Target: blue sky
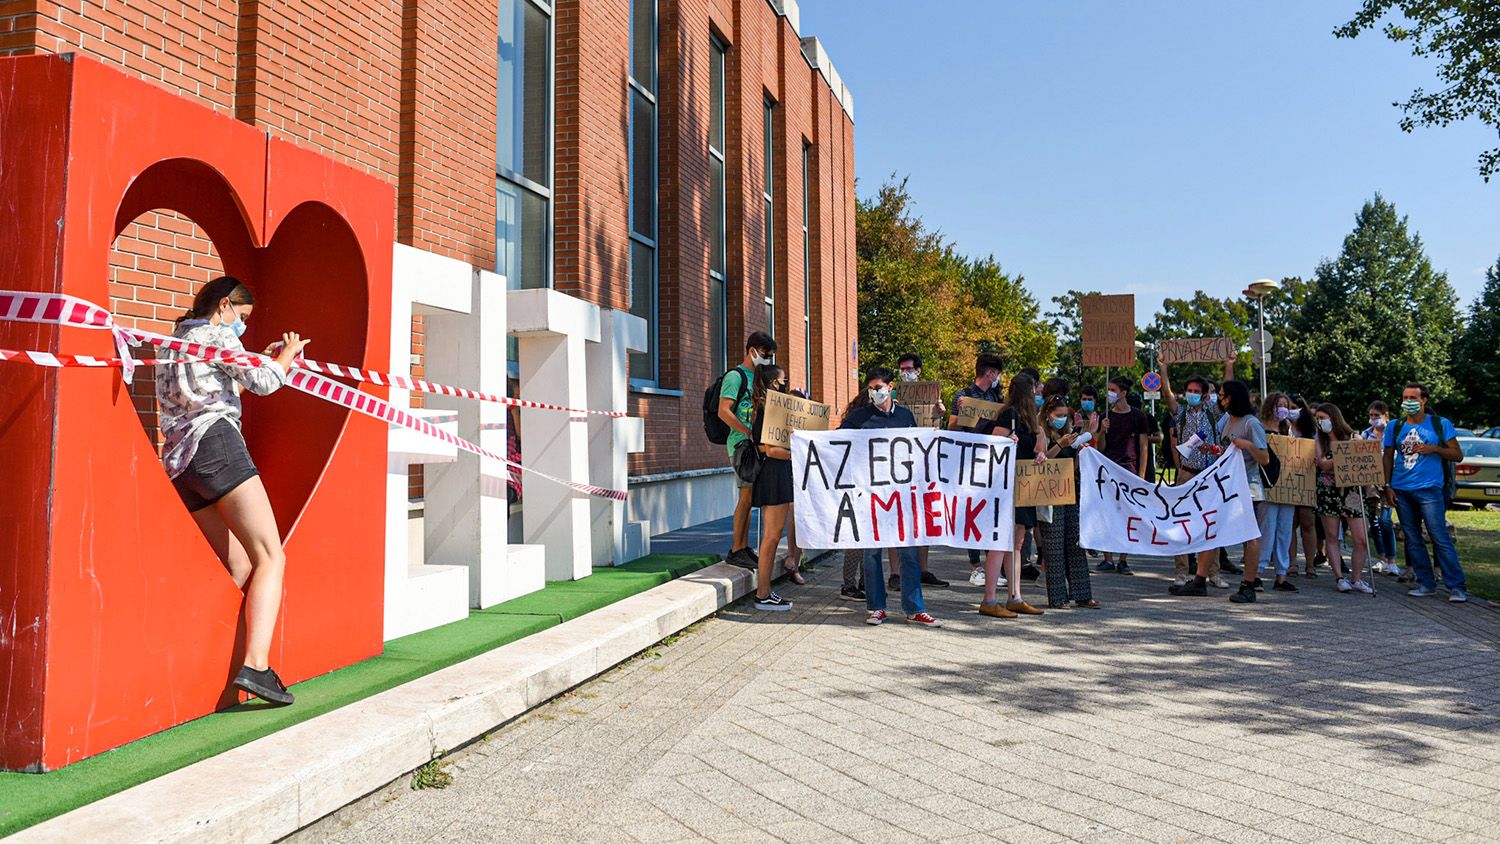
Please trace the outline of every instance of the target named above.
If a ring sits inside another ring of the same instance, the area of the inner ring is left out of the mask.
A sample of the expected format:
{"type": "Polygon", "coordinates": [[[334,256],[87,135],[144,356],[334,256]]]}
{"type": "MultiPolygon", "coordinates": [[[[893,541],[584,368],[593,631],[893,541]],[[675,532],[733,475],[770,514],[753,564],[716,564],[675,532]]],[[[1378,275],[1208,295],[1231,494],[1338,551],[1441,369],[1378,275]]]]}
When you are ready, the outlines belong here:
{"type": "Polygon", "coordinates": [[[919,4],[906,0],[801,0],[803,34],[819,36],[855,96],[858,193],[867,197],[889,173],[908,176],[920,215],[970,254],[994,253],[1007,270],[1021,272],[1040,301],[1070,288],[1137,293],[1138,322],[1148,322],[1163,298],[1205,290],[1227,296],[1258,277],[1310,276],[1321,258],[1336,256],[1361,204],[1378,191],[1408,217],[1437,269],[1446,272],[1467,308],[1500,253],[1500,179],[1486,185],[1475,172],[1477,153],[1496,144],[1496,132],[1474,123],[1401,133],[1394,103],[1419,85],[1436,88],[1434,65],[1374,32],[1350,42],[1330,34],[1359,4],[1359,0],[1224,2],[954,0],[919,4]]]}

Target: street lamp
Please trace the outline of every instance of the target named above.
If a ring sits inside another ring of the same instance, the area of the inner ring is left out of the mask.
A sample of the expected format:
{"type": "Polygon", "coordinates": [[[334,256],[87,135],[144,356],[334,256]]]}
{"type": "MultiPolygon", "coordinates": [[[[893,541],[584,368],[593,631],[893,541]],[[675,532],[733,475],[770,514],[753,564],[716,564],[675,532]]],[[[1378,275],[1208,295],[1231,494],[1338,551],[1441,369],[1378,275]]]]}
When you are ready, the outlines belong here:
{"type": "Polygon", "coordinates": [[[1271,345],[1270,338],[1266,335],[1264,327],[1264,297],[1279,289],[1281,285],[1278,281],[1263,278],[1252,282],[1243,293],[1245,297],[1255,299],[1258,304],[1258,331],[1251,348],[1259,355],[1259,369],[1260,395],[1263,400],[1267,393],[1266,354],[1271,345]]]}

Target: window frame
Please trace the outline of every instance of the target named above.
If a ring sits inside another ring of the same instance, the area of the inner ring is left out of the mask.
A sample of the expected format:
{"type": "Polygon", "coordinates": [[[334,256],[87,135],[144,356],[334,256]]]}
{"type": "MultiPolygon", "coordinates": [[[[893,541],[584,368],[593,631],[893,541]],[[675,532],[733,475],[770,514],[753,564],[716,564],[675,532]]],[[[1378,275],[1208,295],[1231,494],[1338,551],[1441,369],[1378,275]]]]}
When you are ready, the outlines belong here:
{"type": "Polygon", "coordinates": [[[712,181],[718,181],[718,206],[709,210],[709,214],[717,216],[716,243],[710,243],[709,289],[712,326],[710,355],[717,371],[727,371],[729,364],[728,285],[727,150],[720,147],[727,147],[727,94],[728,44],[716,34],[710,32],[710,114],[718,106],[719,126],[715,127],[710,119],[707,148],[710,161],[710,196],[714,195],[712,181]],[[719,165],[718,176],[714,177],[712,163],[715,159],[719,165]],[[715,249],[720,265],[715,266],[715,249]]]}
{"type": "Polygon", "coordinates": [[[636,274],[634,255],[636,244],[650,250],[648,286],[651,300],[647,309],[647,351],[630,356],[645,355],[649,364],[650,377],[637,377],[630,374],[632,367],[627,363],[628,385],[633,388],[642,387],[651,388],[660,387],[660,353],[659,198],[660,173],[659,168],[659,70],[660,0],[650,0],[652,11],[652,52],[650,89],[634,76],[636,60],[635,50],[636,0],[624,0],[629,4],[630,38],[626,88],[627,108],[628,167],[627,230],[630,247],[627,251],[629,278],[629,310],[635,312],[636,274]],[[639,233],[636,228],[636,206],[635,185],[637,154],[636,143],[636,100],[638,96],[650,104],[652,148],[650,152],[652,176],[650,211],[652,236],[639,233]]]}
{"type": "Polygon", "coordinates": [[[803,250],[804,302],[803,316],[804,320],[805,370],[806,385],[810,391],[813,383],[812,356],[813,344],[811,322],[812,299],[811,282],[812,271],[810,238],[811,230],[811,190],[812,186],[811,171],[813,160],[813,144],[803,137],[802,148],[802,228],[803,250]]]}
{"type": "Polygon", "coordinates": [[[763,148],[764,183],[763,188],[764,210],[765,284],[765,296],[764,300],[767,323],[767,334],[776,339],[776,305],[775,288],[777,282],[775,252],[776,245],[775,230],[775,177],[774,173],[775,153],[775,142],[774,137],[776,100],[766,93],[763,102],[763,148]]]}

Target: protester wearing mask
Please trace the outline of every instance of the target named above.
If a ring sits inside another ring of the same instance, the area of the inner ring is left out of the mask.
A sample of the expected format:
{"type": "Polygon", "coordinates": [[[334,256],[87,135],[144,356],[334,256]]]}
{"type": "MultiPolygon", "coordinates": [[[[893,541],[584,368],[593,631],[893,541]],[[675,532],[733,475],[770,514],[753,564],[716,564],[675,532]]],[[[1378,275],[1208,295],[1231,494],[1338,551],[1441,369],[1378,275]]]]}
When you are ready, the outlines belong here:
{"type": "MultiPolygon", "coordinates": [[[[1080,544],[1079,503],[1053,506],[1052,522],[1040,524],[1047,562],[1046,581],[1049,608],[1064,608],[1071,606],[1097,609],[1101,604],[1092,597],[1089,566],[1080,544]]],[[[1073,459],[1079,448],[1089,447],[1086,442],[1080,446],[1079,441],[1084,435],[1075,429],[1072,411],[1064,395],[1051,395],[1044,406],[1043,417],[1046,426],[1045,454],[1048,459],[1073,459]]]]}
{"type": "MultiPolygon", "coordinates": [[[[892,397],[891,387],[896,375],[886,367],[874,367],[866,374],[865,385],[870,403],[847,413],[840,425],[840,429],[916,428],[915,418],[910,410],[897,404],[892,397]]],[[[925,611],[921,585],[919,557],[916,546],[899,548],[901,605],[908,621],[923,627],[940,627],[942,623],[925,611]]],[[[887,593],[882,563],[886,549],[872,548],[864,552],[864,575],[868,624],[879,625],[886,620],[887,593]]]]}
{"type": "Polygon", "coordinates": [[[1314,411],[1318,445],[1315,461],[1316,468],[1317,512],[1322,522],[1325,539],[1325,552],[1335,573],[1337,591],[1344,593],[1352,591],[1373,594],[1374,590],[1362,577],[1368,554],[1368,544],[1364,514],[1364,488],[1357,486],[1337,486],[1333,468],[1333,443],[1352,440],[1355,435],[1337,406],[1331,403],[1323,403],[1314,411]],[[1339,537],[1341,523],[1346,527],[1353,546],[1348,576],[1344,572],[1339,537]]]}
{"type": "MultiPolygon", "coordinates": [[[[909,352],[899,357],[897,375],[902,382],[915,382],[921,380],[922,360],[920,355],[909,352]]],[[[921,572],[921,581],[923,585],[938,588],[949,587],[949,582],[939,578],[930,572],[928,547],[924,546],[919,549],[919,557],[921,572]]],[[[893,573],[887,582],[888,589],[899,589],[899,575],[893,572],[898,569],[898,562],[896,558],[896,551],[892,549],[889,563],[893,573]]],[[[946,414],[946,408],[939,399],[937,410],[940,416],[946,414]]]]}
{"type": "MultiPolygon", "coordinates": [[[[1037,524],[1035,506],[1014,507],[1014,528],[1009,550],[989,550],[985,562],[985,595],[979,609],[980,614],[994,617],[1013,618],[1019,615],[1038,615],[1044,612],[1026,602],[1021,595],[1020,570],[1020,550],[1024,537],[1037,524]],[[997,598],[1000,570],[1003,564],[1008,570],[1009,598],[1002,608],[997,598]]],[[[1011,380],[1005,405],[991,432],[996,436],[1009,438],[1016,442],[1015,459],[1017,464],[1028,462],[1045,462],[1046,456],[1037,452],[1038,441],[1042,434],[1040,417],[1034,402],[1035,384],[1029,375],[1019,374],[1011,380]]]]}
{"type": "MultiPolygon", "coordinates": [[[[1256,515],[1258,520],[1264,506],[1264,484],[1259,467],[1271,461],[1265,431],[1255,414],[1255,408],[1251,403],[1248,385],[1231,379],[1224,384],[1220,397],[1227,414],[1219,420],[1218,435],[1221,446],[1235,448],[1242,457],[1256,515]]],[[[1259,538],[1244,542],[1244,575],[1238,591],[1229,598],[1234,603],[1255,603],[1258,584],[1259,538]]],[[[1173,595],[1202,596],[1207,594],[1207,572],[1212,561],[1218,554],[1218,548],[1199,552],[1197,574],[1192,582],[1180,586],[1174,585],[1168,589],[1173,595]]]]}
{"type": "MultiPolygon", "coordinates": [[[[1163,393],[1170,420],[1169,453],[1176,461],[1177,474],[1173,484],[1180,485],[1189,481],[1213,463],[1217,456],[1219,409],[1211,403],[1208,381],[1202,376],[1196,375],[1188,379],[1181,398],[1174,393],[1166,368],[1161,372],[1163,393]],[[1177,449],[1185,443],[1193,442],[1196,436],[1196,443],[1185,456],[1177,449]]],[[[1190,555],[1179,555],[1174,558],[1175,572],[1174,585],[1184,585],[1189,577],[1190,555]]],[[[1210,566],[1207,579],[1210,585],[1220,588],[1228,588],[1228,584],[1220,574],[1220,563],[1217,555],[1210,566]]]]}
{"type": "Polygon", "coordinates": [[[1403,418],[1388,425],[1383,439],[1385,474],[1387,481],[1386,499],[1397,511],[1405,538],[1409,563],[1418,585],[1407,593],[1414,598],[1437,594],[1433,567],[1423,533],[1431,539],[1451,602],[1460,603],[1468,600],[1464,575],[1454,541],[1446,527],[1447,471],[1444,461],[1457,462],[1464,458],[1450,421],[1430,414],[1427,410],[1429,391],[1423,384],[1409,384],[1403,391],[1401,410],[1403,418]]]}
{"type": "MultiPolygon", "coordinates": [[[[777,347],[776,341],[765,332],[754,332],[746,339],[744,360],[723,376],[717,416],[731,429],[726,442],[730,465],[734,466],[734,454],[741,443],[749,441],[752,448],[751,427],[753,416],[753,383],[756,367],[771,364],[777,347]]],[[[749,530],[752,507],[752,484],[739,479],[738,497],[734,515],[731,548],[726,558],[727,562],[754,570],[759,565],[756,553],[749,545],[749,530]]]]}
{"type": "MultiPolygon", "coordinates": [[[[1320,548],[1321,538],[1321,529],[1314,507],[1300,506],[1295,509],[1294,530],[1289,556],[1295,567],[1299,539],[1304,559],[1303,578],[1317,578],[1316,567],[1325,560],[1320,548]]],[[[1304,397],[1288,395],[1285,413],[1278,411],[1278,416],[1287,422],[1287,436],[1299,439],[1315,439],[1317,432],[1313,415],[1304,397]]]]}
{"type": "MultiPolygon", "coordinates": [[[[1103,423],[1103,455],[1144,480],[1147,474],[1148,422],[1144,413],[1130,406],[1128,399],[1130,380],[1120,375],[1109,382],[1107,396],[1108,412],[1103,423]]],[[[1114,571],[1126,575],[1134,574],[1125,555],[1105,552],[1104,559],[1096,568],[1102,572],[1114,571]]]]}
{"type": "MultiPolygon", "coordinates": [[[[1300,591],[1288,578],[1292,562],[1291,546],[1296,507],[1292,505],[1267,501],[1260,516],[1261,546],[1259,566],[1263,570],[1274,566],[1275,580],[1272,588],[1277,591],[1294,592],[1300,591]]],[[[1285,435],[1290,426],[1287,420],[1290,401],[1283,393],[1273,391],[1268,394],[1261,406],[1259,417],[1264,428],[1269,432],[1285,435]]]]}
{"type": "MultiPolygon", "coordinates": [[[[1401,567],[1394,559],[1396,551],[1396,542],[1392,518],[1392,508],[1385,504],[1385,485],[1368,488],[1366,503],[1367,514],[1372,528],[1376,552],[1379,558],[1371,567],[1374,572],[1400,577],[1403,573],[1401,567]]],[[[1368,426],[1360,435],[1367,440],[1381,440],[1389,421],[1389,408],[1383,401],[1375,400],[1368,408],[1368,426]]]]}
{"type": "MultiPolygon", "coordinates": [[[[1080,388],[1080,396],[1078,409],[1075,414],[1074,425],[1075,429],[1083,433],[1088,433],[1095,442],[1102,440],[1102,424],[1100,414],[1101,409],[1096,388],[1090,385],[1085,385],[1080,388]]],[[[1100,557],[1099,552],[1091,549],[1084,549],[1085,557],[1100,557]]]]}
{"type": "MultiPolygon", "coordinates": [[[[1035,582],[1040,575],[1041,549],[1038,528],[1033,528],[1026,533],[1021,549],[1021,578],[1028,582],[1035,582]]],[[[1033,400],[1039,416],[1045,400],[1045,386],[1037,369],[1029,366],[1020,369],[1018,374],[1025,375],[1033,380],[1034,386],[1033,400]]]]}
{"type": "Polygon", "coordinates": [[[756,368],[752,399],[754,415],[750,441],[760,451],[760,467],[751,485],[753,506],[761,508],[762,538],[760,553],[757,558],[757,590],[753,607],[763,611],[789,611],[793,604],[771,590],[772,571],[793,498],[791,454],[787,449],[771,445],[760,444],[765,416],[766,397],[771,392],[786,392],[785,372],[775,365],[761,365],[756,368]]]}
{"type": "MultiPolygon", "coordinates": [[[[976,357],[974,382],[959,390],[955,397],[955,411],[965,398],[997,403],[1002,401],[999,385],[1002,363],[997,355],[982,354],[976,357]]],[[[986,584],[981,552],[970,548],[968,554],[971,567],[970,584],[981,587],[986,584]]],[[[988,433],[994,425],[983,421],[973,429],[978,433],[988,433]]],[[[948,430],[960,430],[958,416],[952,415],[949,419],[948,430]]]]}

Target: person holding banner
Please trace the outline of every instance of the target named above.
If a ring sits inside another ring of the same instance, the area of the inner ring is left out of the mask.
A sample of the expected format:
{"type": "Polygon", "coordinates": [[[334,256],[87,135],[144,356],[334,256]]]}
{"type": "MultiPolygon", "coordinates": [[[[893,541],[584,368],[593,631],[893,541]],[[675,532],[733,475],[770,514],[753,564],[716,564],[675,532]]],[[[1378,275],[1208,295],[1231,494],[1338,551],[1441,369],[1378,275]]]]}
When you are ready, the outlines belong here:
{"type": "MultiPolygon", "coordinates": [[[[281,601],[286,560],[274,512],[240,430],[242,388],[262,397],[282,387],[298,355],[310,341],[288,332],[276,357],[254,368],[223,362],[195,362],[159,366],[154,380],[164,441],[162,462],[177,493],[239,589],[245,590],[245,655],[233,685],[274,705],[290,705],[295,699],[268,662],[281,601]]],[[[225,276],[206,283],[196,294],[192,308],[178,320],[173,336],[196,343],[243,352],[241,339],[256,301],[249,289],[236,278],[225,276]]],[[[185,357],[174,350],[162,350],[165,360],[185,357]]]]}
{"type": "Polygon", "coordinates": [[[1336,590],[1341,593],[1356,591],[1366,594],[1374,594],[1374,590],[1363,578],[1363,569],[1368,556],[1368,541],[1364,511],[1364,488],[1360,486],[1338,486],[1334,469],[1334,443],[1352,440],[1356,434],[1345,420],[1339,408],[1331,403],[1323,403],[1316,408],[1314,415],[1318,433],[1318,453],[1314,461],[1319,471],[1316,478],[1317,500],[1316,510],[1324,529],[1325,553],[1331,564],[1336,580],[1336,590]],[[1341,522],[1346,528],[1353,547],[1348,575],[1344,574],[1342,555],[1339,539],[1341,522]]]}
{"type": "MultiPolygon", "coordinates": [[[[921,356],[913,352],[909,352],[898,358],[898,375],[902,382],[913,383],[921,380],[922,360],[921,356]]],[[[927,546],[922,546],[920,550],[919,557],[922,583],[927,586],[938,587],[948,587],[950,583],[932,574],[929,569],[929,554],[927,546]]],[[[939,395],[936,408],[939,420],[946,415],[946,408],[939,395]]],[[[894,569],[898,564],[893,548],[891,564],[894,569]]],[[[887,583],[889,588],[899,588],[899,582],[887,583]]],[[[892,580],[898,580],[899,575],[893,575],[892,580]]]]}
{"type": "MultiPolygon", "coordinates": [[[[870,403],[846,414],[839,429],[916,428],[915,417],[909,409],[896,404],[891,394],[891,384],[896,376],[889,368],[875,367],[866,373],[866,389],[870,403]]],[[[918,549],[912,545],[899,548],[901,606],[908,621],[923,627],[940,628],[943,624],[925,611],[918,549]]],[[[866,624],[879,625],[886,620],[887,586],[882,569],[883,548],[870,548],[865,551],[864,568],[867,614],[866,624]]],[[[787,490],[790,498],[792,485],[789,477],[787,490]]]]}
{"type": "MultiPolygon", "coordinates": [[[[959,430],[961,426],[956,412],[958,407],[966,399],[998,403],[1002,401],[999,386],[1002,363],[997,355],[981,354],[976,357],[974,382],[957,391],[954,402],[955,415],[950,416],[948,430],[959,430]]],[[[980,552],[971,549],[968,553],[971,570],[969,581],[971,585],[984,586],[986,577],[980,552]]],[[[993,425],[981,421],[974,429],[976,433],[987,433],[993,425]]]]}
{"type": "MultiPolygon", "coordinates": [[[[1394,559],[1396,543],[1392,517],[1392,509],[1385,504],[1385,488],[1382,484],[1367,488],[1366,507],[1368,519],[1373,529],[1376,551],[1380,558],[1372,565],[1372,571],[1398,577],[1402,575],[1401,567],[1394,559]]],[[[1360,434],[1364,440],[1381,440],[1389,420],[1389,407],[1384,401],[1376,400],[1371,403],[1368,409],[1368,427],[1360,434]]]]}
{"type": "Polygon", "coordinates": [[[786,392],[785,372],[778,365],[757,365],[753,381],[752,400],[754,418],[750,442],[756,445],[761,456],[759,470],[751,484],[752,506],[760,509],[762,537],[760,552],[757,558],[757,590],[754,605],[758,611],[789,611],[794,605],[771,590],[772,572],[778,549],[794,497],[791,457],[789,449],[761,443],[766,415],[766,397],[769,392],[786,392]]]}
{"type": "MultiPolygon", "coordinates": [[[[1076,500],[1071,504],[1052,504],[1052,522],[1041,524],[1046,572],[1046,584],[1049,607],[1054,609],[1072,606],[1096,609],[1102,605],[1092,597],[1089,566],[1080,543],[1079,505],[1076,500]]],[[[1050,395],[1043,409],[1046,440],[1045,456],[1049,459],[1073,459],[1077,453],[1079,440],[1086,437],[1075,425],[1072,411],[1065,393],[1050,395]]]]}
{"type": "MultiPolygon", "coordinates": [[[[1022,615],[1039,615],[1044,613],[1022,599],[1020,570],[1021,550],[1026,533],[1037,526],[1035,506],[1016,506],[1014,510],[1014,528],[1009,549],[992,549],[987,552],[985,560],[985,594],[979,609],[980,614],[993,617],[1012,618],[1022,615]],[[1008,600],[1002,608],[998,603],[997,590],[1001,582],[1009,583],[1008,600]],[[1002,564],[1008,569],[1003,582],[999,577],[1002,564]]],[[[1028,374],[1018,374],[1010,382],[1006,403],[992,431],[995,436],[1010,438],[1016,442],[1016,463],[1029,461],[1043,462],[1048,458],[1037,451],[1038,440],[1042,435],[1040,418],[1035,402],[1035,382],[1028,374]]]]}
{"type": "MultiPolygon", "coordinates": [[[[1238,380],[1224,382],[1219,394],[1221,403],[1226,413],[1218,422],[1218,437],[1224,447],[1234,447],[1243,459],[1246,476],[1257,520],[1264,507],[1265,489],[1260,467],[1270,462],[1265,430],[1256,416],[1248,385],[1238,380]]],[[[1256,599],[1260,542],[1259,536],[1244,542],[1243,580],[1237,592],[1229,597],[1235,603],[1253,603],[1256,599]]],[[[1199,551],[1197,573],[1193,581],[1183,585],[1169,587],[1172,595],[1203,596],[1207,594],[1207,574],[1213,561],[1218,555],[1218,548],[1199,551]]]]}
{"type": "MultiPolygon", "coordinates": [[[[1261,536],[1260,569],[1274,566],[1275,576],[1272,588],[1277,591],[1290,592],[1300,591],[1288,578],[1293,560],[1290,555],[1296,508],[1294,504],[1266,501],[1259,517],[1261,536]]],[[[1291,403],[1284,393],[1271,391],[1261,405],[1259,419],[1266,430],[1285,436],[1288,426],[1285,415],[1291,403]]],[[[1283,474],[1287,473],[1287,466],[1283,464],[1283,474]]]]}
{"type": "MultiPolygon", "coordinates": [[[[1128,397],[1131,380],[1118,375],[1109,382],[1107,396],[1108,411],[1103,422],[1103,454],[1121,467],[1143,479],[1147,477],[1147,454],[1149,434],[1149,422],[1145,414],[1129,404],[1128,397]]],[[[1117,563],[1107,551],[1097,569],[1104,572],[1113,571],[1125,575],[1134,575],[1125,554],[1120,554],[1117,563]]]]}
{"type": "MultiPolygon", "coordinates": [[[[1194,375],[1187,380],[1181,402],[1173,391],[1167,371],[1165,365],[1161,370],[1162,385],[1167,411],[1172,421],[1168,447],[1178,469],[1174,483],[1181,484],[1192,479],[1214,462],[1220,452],[1217,443],[1218,409],[1208,402],[1210,390],[1208,381],[1202,375],[1194,375]]],[[[1189,555],[1178,555],[1174,557],[1175,574],[1174,585],[1183,585],[1188,581],[1189,555]]],[[[1228,583],[1219,575],[1220,566],[1217,556],[1210,568],[1208,582],[1219,588],[1228,588],[1228,583]]]]}

